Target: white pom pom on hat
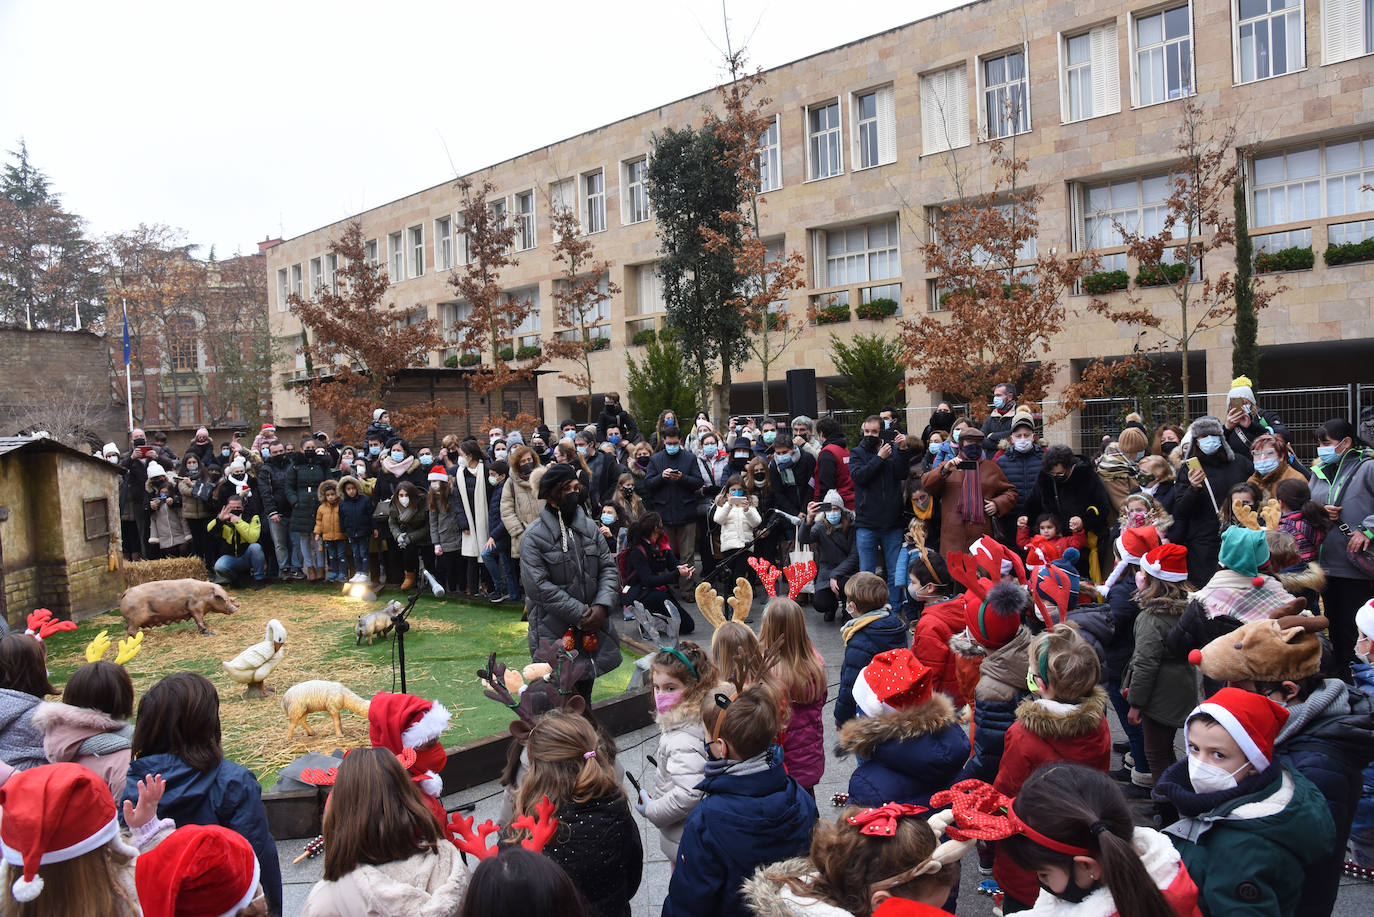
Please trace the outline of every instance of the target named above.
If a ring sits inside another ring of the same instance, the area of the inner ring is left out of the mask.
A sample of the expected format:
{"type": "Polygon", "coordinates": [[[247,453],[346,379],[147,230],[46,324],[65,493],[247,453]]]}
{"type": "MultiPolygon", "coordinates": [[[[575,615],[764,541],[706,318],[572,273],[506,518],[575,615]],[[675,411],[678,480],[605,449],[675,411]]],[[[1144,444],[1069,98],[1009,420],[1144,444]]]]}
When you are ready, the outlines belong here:
{"type": "Polygon", "coordinates": [[[38,871],[40,866],[72,860],[96,850],[119,837],[119,827],[113,798],[107,785],[92,771],[80,765],[66,762],[37,767],[14,774],[0,789],[0,803],[5,815],[0,821],[0,854],[5,862],[23,870],[10,889],[17,902],[34,901],[43,890],[44,882],[38,871]]]}

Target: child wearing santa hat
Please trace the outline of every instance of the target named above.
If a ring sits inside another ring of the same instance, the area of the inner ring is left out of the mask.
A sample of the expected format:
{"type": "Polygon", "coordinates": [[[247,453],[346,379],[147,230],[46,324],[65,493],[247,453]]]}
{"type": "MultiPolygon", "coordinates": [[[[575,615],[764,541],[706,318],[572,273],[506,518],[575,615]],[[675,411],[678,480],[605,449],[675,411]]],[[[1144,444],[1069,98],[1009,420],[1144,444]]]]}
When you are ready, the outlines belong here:
{"type": "Polygon", "coordinates": [[[1226,686],[1194,709],[1185,723],[1188,757],[1163,773],[1154,792],[1177,808],[1182,818],[1163,830],[1170,835],[1198,889],[1204,914],[1259,913],[1292,916],[1298,907],[1305,871],[1326,856],[1335,842],[1335,827],[1325,801],[1315,786],[1286,764],[1274,761],[1274,744],[1289,717],[1288,711],[1267,697],[1226,686]]]}
{"type": "Polygon", "coordinates": [[[421,789],[426,803],[441,825],[448,825],[447,813],[440,801],[443,789],[441,774],[447,761],[446,753],[438,739],[450,724],[451,715],[443,705],[413,695],[377,692],[371,700],[368,713],[370,741],[373,747],[387,748],[399,757],[406,748],[415,751],[414,761],[408,768],[411,778],[421,789]]]}
{"type": "Polygon", "coordinates": [[[174,830],[160,844],[138,858],[135,871],[139,902],[144,917],[268,917],[269,909],[261,880],[261,870],[251,845],[238,833],[220,826],[191,825],[174,830]]]}

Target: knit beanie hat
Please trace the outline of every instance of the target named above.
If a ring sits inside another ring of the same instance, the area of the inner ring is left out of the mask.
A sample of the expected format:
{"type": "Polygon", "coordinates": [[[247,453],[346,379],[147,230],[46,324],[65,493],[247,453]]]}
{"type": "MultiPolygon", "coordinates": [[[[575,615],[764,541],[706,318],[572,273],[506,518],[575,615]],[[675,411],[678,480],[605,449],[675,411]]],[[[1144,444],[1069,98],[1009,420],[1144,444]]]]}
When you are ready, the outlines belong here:
{"type": "Polygon", "coordinates": [[[1033,432],[1034,430],[1034,418],[1029,412],[1022,409],[1018,409],[1013,416],[1010,432],[1014,432],[1019,428],[1027,428],[1033,432]]]}
{"type": "Polygon", "coordinates": [[[831,489],[826,492],[822,502],[835,509],[844,510],[843,498],[836,489],[831,489]]]}
{"type": "Polygon", "coordinates": [[[1188,576],[1186,547],[1179,544],[1169,543],[1160,545],[1147,552],[1140,560],[1140,567],[1149,575],[1162,581],[1175,583],[1186,581],[1188,576]]]}
{"type": "Polygon", "coordinates": [[[539,484],[537,495],[539,499],[546,499],[551,492],[559,485],[576,479],[576,474],[571,465],[560,462],[556,462],[548,466],[539,484]]]}
{"type": "Polygon", "coordinates": [[[117,445],[111,442],[105,444],[102,448],[101,455],[104,456],[114,455],[118,456],[120,451],[117,445]]]}
{"type": "Polygon", "coordinates": [[[1148,450],[1148,439],[1145,433],[1135,427],[1129,427],[1122,430],[1118,438],[1118,444],[1123,453],[1132,459],[1137,453],[1148,450]]]}
{"type": "Polygon", "coordinates": [[[15,773],[0,789],[0,851],[6,864],[22,868],[22,873],[10,889],[16,901],[25,902],[34,901],[44,888],[44,880],[38,873],[40,866],[69,861],[109,844],[132,859],[138,852],[121,841],[115,804],[108,786],[95,772],[81,765],[66,762],[46,765],[15,773]]]}
{"type": "Polygon", "coordinates": [[[986,599],[980,600],[971,592],[965,595],[965,620],[971,634],[976,641],[988,649],[998,649],[1010,642],[1021,626],[1021,614],[1026,604],[1027,594],[1021,587],[1010,584],[998,583],[988,591],[986,599]]]}
{"type": "Polygon", "coordinates": [[[1246,375],[1241,375],[1234,379],[1228,392],[1228,401],[1234,399],[1243,399],[1252,403],[1256,403],[1256,398],[1252,388],[1252,382],[1246,375]]]}
{"type": "Polygon", "coordinates": [[[1069,578],[1073,602],[1076,606],[1079,598],[1081,579],[1077,566],[1080,556],[1076,548],[1070,547],[1065,549],[1061,557],[1052,561],[1052,565],[1063,571],[1069,578]]]}
{"type": "Polygon", "coordinates": [[[863,714],[870,717],[906,709],[928,701],[933,692],[933,670],[922,664],[908,648],[902,647],[877,654],[860,672],[854,686],[853,693],[856,704],[863,714]]]}
{"type": "Polygon", "coordinates": [[[250,843],[235,831],[219,826],[188,825],[176,829],[155,847],[139,856],[135,865],[135,884],[144,917],[231,917],[249,905],[259,890],[260,867],[250,843]]]}
{"type": "Polygon", "coordinates": [[[442,466],[433,466],[427,477],[429,482],[436,482],[447,483],[449,480],[449,476],[442,466]]]}
{"type": "Polygon", "coordinates": [[[165,476],[167,471],[155,459],[148,462],[146,470],[148,479],[165,476]]]}
{"type": "Polygon", "coordinates": [[[379,408],[374,410],[372,417],[374,423],[379,422],[382,416],[388,412],[383,408],[379,408]]]}
{"type": "Polygon", "coordinates": [[[1288,710],[1264,696],[1232,687],[1225,687],[1201,703],[1191,712],[1185,725],[1185,732],[1192,719],[1202,713],[1210,714],[1235,741],[1251,764],[1259,771],[1266,770],[1272,760],[1275,741],[1289,716],[1288,710]]]}
{"type": "Polygon", "coordinates": [[[1157,529],[1152,524],[1123,530],[1117,539],[1115,545],[1120,558],[1105,582],[1104,589],[1109,591],[1120,578],[1128,566],[1140,563],[1142,557],[1150,550],[1161,545],[1161,538],[1157,529]]]}
{"type": "Polygon", "coordinates": [[[1241,526],[1231,526],[1222,533],[1218,560],[1222,566],[1253,579],[1251,584],[1258,588],[1264,585],[1264,579],[1259,574],[1259,568],[1269,561],[1270,553],[1265,530],[1254,530],[1241,526]]]}

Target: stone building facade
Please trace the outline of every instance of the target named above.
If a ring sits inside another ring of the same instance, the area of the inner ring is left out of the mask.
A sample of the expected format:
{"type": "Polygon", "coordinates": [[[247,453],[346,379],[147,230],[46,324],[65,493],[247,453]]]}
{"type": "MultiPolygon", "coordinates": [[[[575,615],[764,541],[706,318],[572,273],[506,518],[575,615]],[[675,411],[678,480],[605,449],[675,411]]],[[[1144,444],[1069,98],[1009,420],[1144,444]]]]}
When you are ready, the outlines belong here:
{"type": "MultiPolygon", "coordinates": [[[[1248,180],[1251,231],[1260,250],[1311,247],[1314,266],[1282,275],[1286,289],[1259,322],[1268,387],[1366,380],[1374,338],[1374,262],[1326,265],[1326,247],[1374,238],[1374,175],[1374,58],[1367,4],[1330,0],[1193,0],[1147,3],[982,0],[772,69],[765,75],[777,120],[764,142],[766,195],[761,234],[776,248],[805,254],[808,287],[790,296],[789,311],[800,316],[813,301],[859,303],[891,294],[905,316],[939,307],[920,254],[928,211],[957,198],[954,173],[972,190],[988,186],[988,135],[1002,136],[1030,161],[1029,179],[1046,190],[1037,245],[1065,249],[1098,248],[1108,266],[1136,271],[1111,232],[1113,221],[1147,224],[1158,211],[1162,178],[1173,165],[1183,97],[1195,94],[1210,121],[1237,124],[1240,163],[1248,180]],[[1022,102],[1013,116],[1005,115],[1007,101],[1022,102]]],[[[634,334],[663,324],[663,304],[653,272],[659,242],[640,176],[655,132],[700,121],[702,105],[720,106],[708,90],[490,166],[470,177],[490,181],[517,227],[517,265],[501,277],[507,291],[537,300],[540,314],[522,332],[530,340],[555,333],[550,202],[570,200],[621,290],[596,323],[611,345],[591,357],[597,391],[624,389],[626,352],[635,354],[634,334]]],[[[450,323],[459,308],[446,278],[461,256],[462,237],[454,232],[459,192],[445,183],[355,215],[393,279],[396,303],[450,323]]],[[[300,336],[284,298],[328,278],[327,242],[344,230],[340,221],[289,239],[268,251],[269,315],[278,336],[300,336]]],[[[1086,312],[1087,296],[1070,296],[1071,321],[1054,346],[1064,385],[1084,360],[1130,352],[1135,333],[1086,312]]],[[[827,379],[834,376],[828,333],[895,332],[898,317],[808,328],[770,375],[795,367],[815,368],[822,410],[827,379]]],[[[1231,330],[1225,327],[1201,335],[1193,388],[1217,394],[1209,407],[1220,410],[1230,378],[1231,330]]],[[[545,418],[571,416],[575,391],[553,371],[538,380],[545,418]]],[[[274,411],[279,420],[305,415],[304,406],[282,384],[302,367],[284,363],[275,377],[274,411]]],[[[737,410],[758,409],[759,367],[746,365],[731,396],[737,410]]],[[[939,393],[908,388],[913,424],[939,393]]],[[[1168,316],[1168,291],[1141,290],[1143,303],[1168,316]]],[[[1205,265],[1209,273],[1233,269],[1225,251],[1205,265]]],[[[457,349],[431,355],[438,366],[457,349]]]]}

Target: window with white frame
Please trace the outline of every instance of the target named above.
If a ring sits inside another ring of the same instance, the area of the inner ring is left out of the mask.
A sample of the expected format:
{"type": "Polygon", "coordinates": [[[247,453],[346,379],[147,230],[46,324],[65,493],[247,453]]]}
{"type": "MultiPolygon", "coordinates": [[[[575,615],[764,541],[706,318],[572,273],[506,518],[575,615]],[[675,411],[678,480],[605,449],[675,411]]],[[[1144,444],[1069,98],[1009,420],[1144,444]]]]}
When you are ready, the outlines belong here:
{"type": "Polygon", "coordinates": [[[277,310],[280,312],[288,311],[288,300],[290,293],[290,289],[288,277],[288,271],[285,267],[277,270],[276,280],[277,298],[277,310]]]}
{"type": "Polygon", "coordinates": [[[291,266],[291,292],[300,298],[304,299],[304,293],[303,266],[298,263],[291,266]]]}
{"type": "Polygon", "coordinates": [[[389,234],[388,239],[389,265],[389,279],[392,284],[405,279],[404,267],[405,263],[405,254],[403,244],[403,233],[399,231],[389,234]]]}
{"type": "Polygon", "coordinates": [[[635,291],[634,314],[649,314],[666,311],[666,304],[656,263],[641,264],[635,267],[635,291]]]}
{"type": "Polygon", "coordinates": [[[454,267],[453,252],[452,218],[447,216],[434,220],[435,257],[436,270],[450,270],[454,267]]]}
{"type": "Polygon", "coordinates": [[[365,259],[368,265],[375,267],[379,264],[379,249],[378,240],[373,239],[365,242],[365,259]]]}
{"type": "Polygon", "coordinates": [[[488,206],[492,228],[497,229],[504,227],[507,215],[507,203],[505,198],[496,198],[488,201],[488,206]]]}
{"type": "Polygon", "coordinates": [[[1322,4],[1321,14],[1323,37],[1323,64],[1332,64],[1374,52],[1374,0],[1326,0],[1322,4]]]}
{"type": "Polygon", "coordinates": [[[982,102],[985,136],[992,140],[1030,131],[1030,114],[1025,52],[1022,48],[980,60],[980,74],[982,82],[982,102]]]}
{"type": "Polygon", "coordinates": [[[824,273],[818,286],[829,287],[843,286],[872,281],[899,278],[901,274],[897,220],[893,218],[863,225],[815,231],[816,263],[824,265],[824,273]]]}
{"type": "Polygon", "coordinates": [[[1120,112],[1117,40],[1117,28],[1115,20],[1079,34],[1063,37],[1061,44],[1061,58],[1063,69],[1061,76],[1061,114],[1065,123],[1120,112]]]}
{"type": "Polygon", "coordinates": [[[622,186],[625,190],[622,199],[623,212],[622,219],[625,224],[639,223],[649,219],[650,213],[647,185],[647,158],[642,157],[622,163],[622,186]]]}
{"type": "Polygon", "coordinates": [[[1133,17],[1133,40],[1135,51],[1136,100],[1138,105],[1145,106],[1192,95],[1194,84],[1190,5],[1185,4],[1170,9],[1133,17]]]}
{"type": "Polygon", "coordinates": [[[529,300],[530,310],[513,332],[516,342],[516,347],[539,346],[539,334],[541,327],[540,301],[539,288],[535,286],[526,289],[516,290],[503,294],[503,301],[508,303],[514,300],[529,300]]]}
{"type": "Polygon", "coordinates": [[[782,187],[779,128],[779,117],[775,114],[768,127],[760,136],[758,153],[756,161],[759,177],[759,192],[766,192],[777,190],[782,187]]]}
{"type": "Polygon", "coordinates": [[[421,277],[425,272],[425,254],[423,226],[419,225],[408,228],[410,255],[410,277],[421,277]]]}
{"type": "Polygon", "coordinates": [[[338,256],[334,253],[329,253],[324,256],[324,279],[328,289],[332,293],[337,293],[339,288],[338,283],[338,256]]]}
{"type": "Polygon", "coordinates": [[[920,94],[923,156],[969,145],[969,109],[966,65],[960,65],[920,76],[920,94]]]}
{"type": "Polygon", "coordinates": [[[851,106],[855,123],[853,131],[856,167],[861,169],[896,162],[895,113],[893,90],[890,85],[873,90],[855,94],[851,106]]]}
{"type": "Polygon", "coordinates": [[[808,180],[816,180],[834,176],[843,172],[839,102],[835,100],[806,108],[808,180]]]}
{"type": "Polygon", "coordinates": [[[1374,210],[1374,192],[1364,189],[1374,184],[1374,134],[1300,148],[1256,155],[1253,161],[1253,200],[1251,224],[1257,227],[1355,214],[1374,210]]]}
{"type": "Polygon", "coordinates": [[[515,243],[517,250],[526,250],[534,248],[537,243],[535,215],[535,197],[533,189],[514,194],[516,229],[515,243]]]}
{"type": "Polygon", "coordinates": [[[568,209],[576,214],[577,208],[577,203],[573,179],[563,179],[549,184],[549,197],[552,210],[568,209]]]}
{"type": "Polygon", "coordinates": [[[465,322],[471,318],[472,308],[470,303],[465,300],[440,304],[440,317],[444,327],[444,335],[446,340],[460,345],[463,335],[458,326],[461,322],[465,322]]]}
{"type": "Polygon", "coordinates": [[[1305,69],[1303,0],[1236,0],[1235,16],[1236,81],[1244,83],[1305,69]]]}
{"type": "MultiPolygon", "coordinates": [[[[1170,177],[1166,174],[1139,177],[1130,177],[1081,186],[1082,225],[1079,229],[1078,250],[1106,248],[1126,245],[1128,237],[1138,236],[1151,237],[1161,233],[1169,209],[1167,201],[1172,192],[1170,177]]],[[[1175,226],[1172,232],[1174,239],[1186,235],[1182,226],[1175,226]]]]}
{"type": "Polygon", "coordinates": [[[311,297],[317,297],[323,288],[324,284],[323,265],[321,257],[317,257],[310,260],[309,265],[311,297]]]}
{"type": "MultiPolygon", "coordinates": [[[[776,269],[772,266],[781,264],[786,260],[785,243],[784,238],[780,237],[773,239],[765,240],[764,262],[766,282],[772,284],[776,278],[776,269]]],[[[784,290],[782,298],[769,302],[766,311],[770,313],[781,313],[787,311],[787,294],[784,290]]]]}
{"type": "Polygon", "coordinates": [[[583,206],[582,219],[584,233],[594,233],[606,230],[604,172],[600,170],[582,174],[582,194],[581,198],[583,206]]]}

